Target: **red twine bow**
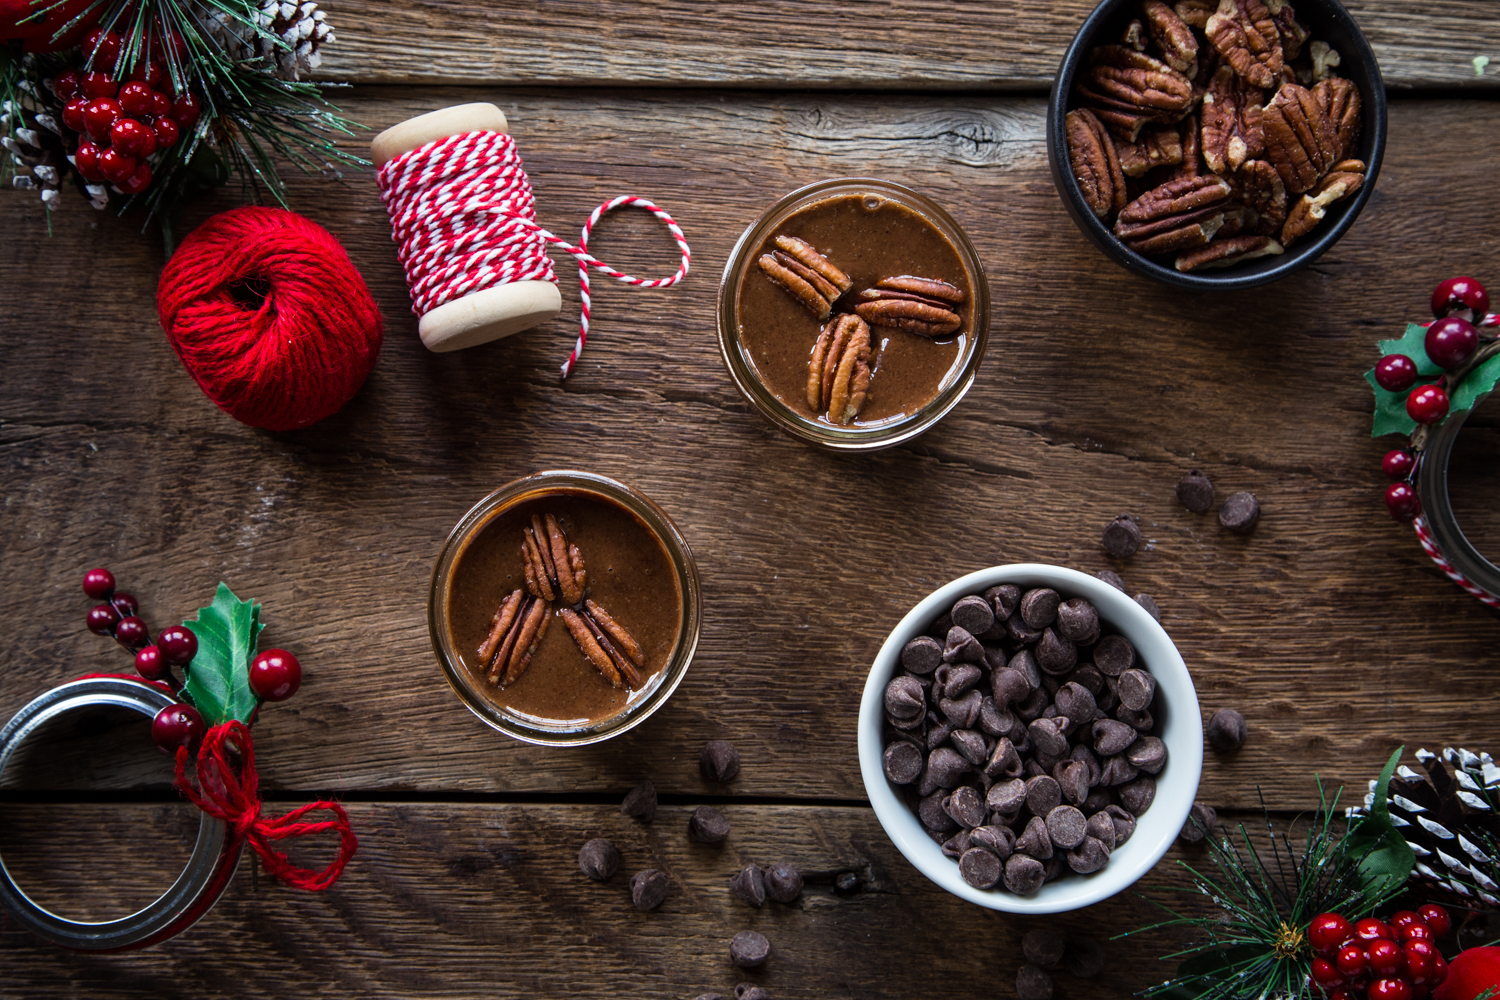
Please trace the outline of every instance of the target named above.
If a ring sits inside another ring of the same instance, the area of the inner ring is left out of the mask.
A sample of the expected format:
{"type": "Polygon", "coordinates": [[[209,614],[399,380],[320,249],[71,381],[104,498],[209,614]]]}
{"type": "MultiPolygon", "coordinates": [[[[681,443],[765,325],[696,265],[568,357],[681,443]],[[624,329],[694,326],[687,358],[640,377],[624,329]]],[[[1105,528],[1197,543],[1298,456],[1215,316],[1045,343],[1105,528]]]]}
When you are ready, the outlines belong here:
{"type": "Polygon", "coordinates": [[[196,767],[197,788],[187,779],[186,770],[190,754],[186,748],[177,749],[175,786],[182,795],[205,813],[228,824],[236,837],[246,839],[261,857],[269,873],[290,887],[318,892],[334,885],[357,850],[358,842],[344,808],[336,802],[323,800],[301,806],[278,818],[263,817],[251,732],[244,724],[233,720],[209,728],[199,748],[196,767]],[[338,855],[321,873],[294,866],[286,855],[271,846],[271,841],[335,830],[342,839],[338,855]],[[303,822],[301,816],[322,809],[338,817],[333,820],[303,822]]]}

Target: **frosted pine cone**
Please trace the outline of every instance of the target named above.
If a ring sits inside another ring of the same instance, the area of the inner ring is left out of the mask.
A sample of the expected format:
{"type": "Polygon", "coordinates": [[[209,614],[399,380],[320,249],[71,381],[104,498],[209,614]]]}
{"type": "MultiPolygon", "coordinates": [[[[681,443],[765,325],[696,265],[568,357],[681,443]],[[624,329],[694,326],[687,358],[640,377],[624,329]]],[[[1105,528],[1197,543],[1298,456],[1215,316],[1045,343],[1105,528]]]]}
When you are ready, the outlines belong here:
{"type": "Polygon", "coordinates": [[[14,188],[25,190],[37,190],[44,205],[50,209],[57,206],[60,195],[59,189],[67,163],[61,139],[51,115],[33,115],[39,125],[42,119],[51,126],[51,131],[25,127],[24,111],[12,102],[6,100],[0,110],[0,129],[5,133],[0,142],[10,155],[13,168],[11,183],[14,188]]]}
{"type": "Polygon", "coordinates": [[[321,64],[321,47],[334,41],[333,29],[325,20],[325,13],[312,1],[298,3],[266,0],[253,15],[257,29],[222,12],[214,14],[210,24],[211,33],[231,58],[239,62],[262,62],[267,72],[284,79],[296,80],[321,64]]]}

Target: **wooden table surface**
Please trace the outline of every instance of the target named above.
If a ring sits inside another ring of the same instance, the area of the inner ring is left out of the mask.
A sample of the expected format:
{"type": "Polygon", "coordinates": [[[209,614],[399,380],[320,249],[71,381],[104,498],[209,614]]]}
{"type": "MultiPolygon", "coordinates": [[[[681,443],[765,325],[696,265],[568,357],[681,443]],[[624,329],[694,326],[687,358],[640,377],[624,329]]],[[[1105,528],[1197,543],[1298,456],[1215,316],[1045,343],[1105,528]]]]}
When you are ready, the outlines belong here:
{"type": "MultiPolygon", "coordinates": [[[[1493,658],[1500,618],[1458,592],[1386,514],[1364,370],[1444,276],[1468,272],[1500,288],[1497,70],[1476,73],[1475,56],[1500,56],[1500,20],[1491,1],[1363,0],[1349,4],[1378,54],[1391,96],[1386,163],[1371,203],[1347,237],[1309,269],[1269,287],[1216,296],[1171,291],[1111,264],[1071,224],[1047,174],[1042,125],[1051,73],[1090,4],[1082,0],[831,5],[803,0],[733,4],[351,0],[327,5],[338,36],[323,70],[355,84],[338,102],[372,131],[455,102],[493,100],[509,115],[547,226],[568,234],[607,196],[650,196],[683,223],[695,255],[681,287],[652,292],[597,282],[590,348],[567,383],[555,376],[575,333],[577,290],[562,260],[563,316],[529,333],[454,355],[423,350],[373,178],[291,179],[291,205],[341,237],[381,305],[387,337],[375,374],[343,412],[305,431],[273,435],[239,425],[203,399],[164,340],[154,310],[160,239],[66,196],[50,235],[32,194],[0,193],[0,450],[5,476],[0,555],[0,717],[81,672],[128,669],[124,655],[83,629],[82,571],[108,564],[158,628],[205,603],[219,580],[264,603],[262,644],[293,648],[307,673],[297,697],[264,713],[256,729],[262,783],[278,810],[330,793],[349,804],[362,847],[341,882],[321,895],[288,891],[246,863],[220,905],[184,936],[140,954],[66,954],[0,922],[0,993],[22,996],[690,997],[754,980],[781,997],[1011,997],[1022,934],[1032,926],[1106,935],[1152,918],[1134,893],[1072,915],[1024,921],[946,897],[899,856],[867,806],[854,752],[856,706],[873,653],[907,609],[936,585],[975,568],[1018,560],[1115,571],[1158,600],[1206,709],[1240,708],[1252,735],[1239,754],[1207,756],[1199,797],[1236,820],[1260,800],[1286,818],[1317,803],[1315,774],[1358,795],[1393,746],[1485,745],[1494,734],[1493,658]],[[434,662],[425,625],[428,576],[446,531],[475,500],[513,477],[560,466],[587,469],[631,482],[668,510],[693,547],[704,580],[705,626],[693,668],[666,708],[622,739],[565,753],[524,746],[489,730],[459,705],[434,662]],[[812,180],[857,172],[914,185],[950,209],[979,249],[994,296],[991,346],[972,392],[943,423],[911,444],[865,457],[824,455],[779,434],[747,405],[725,374],[713,330],[716,286],[732,241],[779,194],[812,180]],[[1173,485],[1190,468],[1261,499],[1259,530],[1240,538],[1175,503],[1173,485]],[[756,911],[728,895],[727,879],[743,865],[784,859],[809,873],[801,901],[756,911]],[[740,747],[744,770],[729,786],[706,786],[696,770],[700,746],[721,736],[740,747]],[[577,871],[576,849],[591,836],[610,836],[626,859],[613,882],[592,884],[577,871]],[[1120,510],[1138,515],[1148,542],[1130,561],[1107,560],[1099,531],[1120,510]],[[635,912],[625,882],[648,865],[668,871],[673,892],[657,912],[635,912]],[[686,813],[719,802],[734,828],[721,849],[687,842],[686,813]],[[746,928],[768,935],[773,959],[753,975],[728,963],[728,938],[746,928]],[[620,816],[619,797],[649,776],[664,800],[650,827],[620,816]]],[[[0,789],[0,854],[36,897],[72,916],[106,917],[155,897],[180,868],[196,822],[137,722],[53,732],[0,789]]],[[[1497,543],[1499,408],[1486,407],[1462,440],[1468,526],[1497,543]]],[[[591,250],[639,275],[670,272],[672,244],[645,214],[616,213],[599,226],[591,250]]],[[[1093,984],[1059,974],[1058,996],[1123,998],[1168,974],[1161,941],[1110,943],[1110,969],[1093,984]]],[[[192,204],[184,228],[238,202],[235,187],[192,204]]],[[[1187,850],[1176,850],[1142,885],[1168,885],[1187,850]]],[[[322,864],[327,844],[297,854],[322,864]]]]}

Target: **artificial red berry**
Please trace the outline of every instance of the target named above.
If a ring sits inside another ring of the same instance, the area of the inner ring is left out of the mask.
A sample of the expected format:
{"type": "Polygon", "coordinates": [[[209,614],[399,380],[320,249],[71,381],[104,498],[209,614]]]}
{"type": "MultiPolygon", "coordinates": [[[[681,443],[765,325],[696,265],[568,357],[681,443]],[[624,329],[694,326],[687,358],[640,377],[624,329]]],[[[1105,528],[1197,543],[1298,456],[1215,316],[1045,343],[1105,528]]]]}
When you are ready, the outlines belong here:
{"type": "Polygon", "coordinates": [[[100,171],[109,182],[119,185],[130,178],[136,168],[136,162],[134,158],[118,150],[112,148],[104,150],[99,159],[99,165],[100,171]]]}
{"type": "Polygon", "coordinates": [[[1350,922],[1344,917],[1336,913],[1327,912],[1313,917],[1308,929],[1308,937],[1315,950],[1320,952],[1331,953],[1348,938],[1352,930],[1350,922]]]}
{"type": "Polygon", "coordinates": [[[77,70],[69,69],[61,72],[54,78],[54,94],[59,100],[66,102],[71,100],[78,95],[83,75],[77,70]]]}
{"type": "Polygon", "coordinates": [[[122,617],[139,614],[139,602],[135,597],[127,592],[117,591],[109,598],[110,602],[122,617]]]}
{"type": "Polygon", "coordinates": [[[86,140],[81,142],[73,157],[73,161],[80,174],[87,180],[96,183],[104,179],[100,171],[98,162],[101,152],[98,146],[86,140]]]}
{"type": "Polygon", "coordinates": [[[1394,978],[1381,978],[1373,981],[1369,987],[1367,993],[1368,1000],[1412,1000],[1412,990],[1409,984],[1402,979],[1394,978]]]}
{"type": "Polygon", "coordinates": [[[1329,1000],[1359,1000],[1354,993],[1350,989],[1345,988],[1334,991],[1329,997],[1329,1000]]]}
{"type": "Polygon", "coordinates": [[[187,129],[194,125],[200,117],[202,108],[201,104],[193,94],[186,93],[176,99],[171,107],[170,115],[182,128],[187,129]]]}
{"type": "Polygon", "coordinates": [[[163,680],[170,672],[170,666],[157,645],[147,645],[136,653],[135,660],[135,667],[142,677],[148,680],[163,680]]]}
{"type": "Polygon", "coordinates": [[[1382,461],[1382,469],[1388,478],[1399,481],[1408,478],[1415,466],[1415,458],[1411,452],[1401,449],[1393,449],[1386,454],[1382,461]]]}
{"type": "Polygon", "coordinates": [[[162,709],[154,718],[152,724],[152,739],[165,752],[174,753],[178,747],[186,747],[192,752],[201,741],[205,731],[204,721],[200,713],[190,705],[174,704],[162,709]]]}
{"type": "Polygon", "coordinates": [[[1419,921],[1410,924],[1399,929],[1400,941],[1419,940],[1431,940],[1433,936],[1431,930],[1425,923],[1419,921]]]}
{"type": "Polygon", "coordinates": [[[268,701],[282,701],[292,696],[300,686],[301,678],[300,662],[290,653],[281,649],[269,649],[258,654],[249,667],[249,686],[258,698],[268,701]]]}
{"type": "Polygon", "coordinates": [[[156,88],[166,73],[161,61],[154,60],[138,61],[129,74],[129,80],[143,82],[150,88],[156,88]]]}
{"type": "MultiPolygon", "coordinates": [[[[1417,491],[1404,481],[1390,484],[1385,493],[1385,501],[1389,512],[1396,521],[1404,523],[1412,521],[1422,510],[1417,491]]],[[[1373,938],[1360,937],[1363,941],[1373,940],[1373,938]]]]}
{"type": "Polygon", "coordinates": [[[1382,938],[1370,942],[1367,951],[1372,972],[1380,976],[1391,976],[1399,974],[1404,964],[1404,957],[1401,948],[1393,941],[1382,938]]]}
{"type": "Polygon", "coordinates": [[[156,139],[154,129],[132,118],[120,117],[113,125],[111,131],[111,146],[132,157],[140,158],[148,156],[156,150],[156,139]]]}
{"type": "Polygon", "coordinates": [[[1418,376],[1418,371],[1414,361],[1405,354],[1390,354],[1381,358],[1375,367],[1375,380],[1380,387],[1392,392],[1402,392],[1414,384],[1418,376]]]}
{"type": "Polygon", "coordinates": [[[198,640],[196,634],[190,629],[181,625],[165,628],[158,637],[157,645],[161,650],[162,656],[167,662],[178,665],[187,665],[194,657],[198,649],[198,640]]]}
{"type": "Polygon", "coordinates": [[[109,635],[120,620],[120,615],[111,604],[105,603],[96,606],[89,611],[86,620],[87,629],[97,635],[109,635]]]}
{"type": "Polygon", "coordinates": [[[128,648],[137,650],[148,644],[150,640],[149,630],[144,620],[135,615],[123,617],[115,627],[115,637],[118,642],[128,648]]]}
{"type": "Polygon", "coordinates": [[[1421,918],[1416,912],[1408,910],[1403,910],[1395,913],[1387,922],[1390,926],[1398,930],[1413,923],[1419,922],[1421,918]]]}
{"type": "Polygon", "coordinates": [[[80,84],[79,93],[91,99],[116,97],[118,88],[117,82],[105,72],[92,71],[85,74],[80,84]]]}
{"type": "Polygon", "coordinates": [[[1434,966],[1427,985],[1434,990],[1445,982],[1449,974],[1449,964],[1439,951],[1434,957],[1434,966]]]}
{"type": "Polygon", "coordinates": [[[1454,277],[1441,282],[1433,292],[1431,303],[1434,316],[1439,319],[1453,315],[1461,316],[1474,324],[1481,322],[1489,310],[1489,296],[1481,283],[1471,277],[1454,277]]]}
{"type": "Polygon", "coordinates": [[[1323,957],[1319,956],[1312,959],[1311,976],[1314,982],[1326,989],[1342,985],[1343,977],[1335,965],[1323,957]]]}
{"type": "Polygon", "coordinates": [[[1354,977],[1368,970],[1369,966],[1369,957],[1361,945],[1352,942],[1339,947],[1334,960],[1336,966],[1341,973],[1347,977],[1354,977]]]}
{"type": "Polygon", "coordinates": [[[1388,929],[1384,923],[1374,918],[1365,918],[1360,920],[1354,925],[1353,934],[1359,941],[1372,942],[1383,938],[1389,940],[1390,936],[1388,929]]]}
{"type": "Polygon", "coordinates": [[[82,96],[75,96],[66,103],[62,115],[63,121],[66,126],[76,132],[84,132],[86,127],[85,109],[89,103],[89,99],[82,96]]]}
{"type": "Polygon", "coordinates": [[[1413,389],[1406,402],[1406,408],[1409,416],[1420,424],[1434,424],[1442,421],[1447,415],[1449,408],[1449,399],[1447,393],[1439,386],[1433,383],[1413,389]]]}
{"type": "Polygon", "coordinates": [[[112,573],[107,568],[100,568],[92,569],[86,573],[83,582],[83,589],[85,594],[92,599],[101,600],[108,598],[114,591],[116,582],[112,573]]]}
{"type": "Polygon", "coordinates": [[[1440,938],[1446,935],[1451,929],[1451,920],[1447,911],[1441,906],[1434,904],[1425,904],[1417,910],[1432,931],[1434,938],[1440,938]]]}
{"type": "Polygon", "coordinates": [[[153,176],[150,164],[144,161],[139,162],[135,170],[129,178],[117,185],[124,194],[131,195],[140,194],[149,187],[153,176]]]}
{"type": "Polygon", "coordinates": [[[118,101],[112,98],[97,98],[89,101],[83,111],[83,120],[87,133],[98,143],[106,145],[110,142],[110,131],[114,123],[122,113],[118,101]]]}
{"type": "Polygon", "coordinates": [[[169,118],[172,105],[172,100],[160,90],[153,91],[152,106],[149,113],[158,120],[157,124],[160,124],[160,119],[169,118]]]}
{"type": "Polygon", "coordinates": [[[100,28],[95,28],[86,36],[82,49],[85,58],[91,60],[91,66],[107,68],[112,67],[118,59],[122,40],[118,33],[100,28]]]}
{"type": "Polygon", "coordinates": [[[118,98],[125,113],[138,118],[151,114],[154,106],[156,93],[146,82],[134,80],[123,85],[119,90],[118,98]]]}
{"type": "Polygon", "coordinates": [[[169,117],[157,117],[154,127],[158,149],[165,149],[175,144],[179,137],[179,127],[175,121],[169,117]]]}
{"type": "Polygon", "coordinates": [[[1444,369],[1457,368],[1469,359],[1477,349],[1479,340],[1477,329],[1468,321],[1456,315],[1437,320],[1430,325],[1425,336],[1424,347],[1430,359],[1444,369]]]}
{"type": "Polygon", "coordinates": [[[1426,984],[1431,976],[1437,951],[1430,940],[1415,939],[1407,942],[1403,947],[1407,980],[1414,985],[1426,984]]]}

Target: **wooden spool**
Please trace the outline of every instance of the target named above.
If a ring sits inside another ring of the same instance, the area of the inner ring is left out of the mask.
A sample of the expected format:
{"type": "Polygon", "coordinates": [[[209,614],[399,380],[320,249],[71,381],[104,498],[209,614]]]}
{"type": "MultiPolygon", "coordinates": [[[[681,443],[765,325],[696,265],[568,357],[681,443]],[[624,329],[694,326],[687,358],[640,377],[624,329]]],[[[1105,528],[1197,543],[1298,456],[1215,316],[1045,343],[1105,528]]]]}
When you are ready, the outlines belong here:
{"type": "MultiPolygon", "coordinates": [[[[490,287],[444,304],[420,316],[419,333],[424,346],[435,352],[448,352],[500,339],[550,320],[561,311],[561,296],[556,283],[531,279],[490,287]]],[[[434,111],[408,120],[383,131],[371,141],[372,158],[377,170],[391,159],[440,138],[478,130],[508,133],[508,123],[502,111],[491,103],[472,103],[434,111]]]]}

